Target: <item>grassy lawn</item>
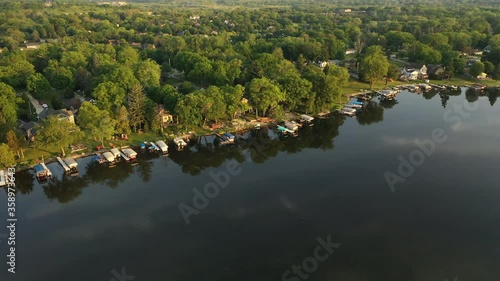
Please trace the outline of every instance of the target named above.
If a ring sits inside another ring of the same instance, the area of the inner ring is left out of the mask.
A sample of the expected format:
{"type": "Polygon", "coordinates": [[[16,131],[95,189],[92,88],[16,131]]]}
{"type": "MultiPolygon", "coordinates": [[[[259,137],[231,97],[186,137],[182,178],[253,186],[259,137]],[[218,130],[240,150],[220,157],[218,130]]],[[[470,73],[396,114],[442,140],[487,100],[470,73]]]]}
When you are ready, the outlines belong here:
{"type": "MultiPolygon", "coordinates": [[[[352,94],[361,92],[365,90],[368,91],[370,90],[370,85],[367,83],[359,81],[351,77],[349,80],[348,84],[342,91],[344,95],[350,95],[352,94]]],[[[392,87],[398,85],[407,84],[407,83],[400,81],[396,81],[387,83],[387,86],[385,81],[378,81],[380,82],[376,82],[373,86],[373,90],[380,90],[388,87],[392,87]]]]}
{"type": "Polygon", "coordinates": [[[488,86],[500,86],[500,81],[485,79],[487,80],[480,80],[468,77],[464,75],[460,75],[446,80],[431,80],[430,82],[434,84],[445,85],[455,85],[460,86],[478,84],[476,83],[482,84],[488,86]]]}

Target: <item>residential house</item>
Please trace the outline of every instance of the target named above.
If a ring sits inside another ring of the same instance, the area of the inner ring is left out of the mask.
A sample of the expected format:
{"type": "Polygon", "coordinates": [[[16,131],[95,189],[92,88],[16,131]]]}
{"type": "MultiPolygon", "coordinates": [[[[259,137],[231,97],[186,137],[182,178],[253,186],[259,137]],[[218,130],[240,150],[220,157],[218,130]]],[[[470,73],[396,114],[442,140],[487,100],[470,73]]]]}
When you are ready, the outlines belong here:
{"type": "Polygon", "coordinates": [[[479,74],[476,78],[482,80],[483,80],[487,78],[487,74],[483,72],[484,73],[479,74]]]}
{"type": "Polygon", "coordinates": [[[428,77],[427,70],[428,70],[426,66],[424,65],[409,65],[405,67],[404,67],[402,72],[403,74],[401,78],[403,80],[420,80],[427,79],[428,77]]]}
{"type": "Polygon", "coordinates": [[[36,126],[39,124],[36,122],[25,122],[21,120],[18,120],[18,127],[17,125],[18,130],[25,138],[27,140],[30,142],[34,141],[35,140],[36,130],[36,126]]]}
{"type": "Polygon", "coordinates": [[[483,53],[487,53],[491,52],[492,48],[491,45],[487,45],[483,50],[483,53]]]}
{"type": "Polygon", "coordinates": [[[42,112],[39,115],[39,119],[45,119],[49,117],[50,116],[56,116],[61,120],[66,120],[71,123],[75,123],[74,113],[73,111],[64,109],[56,110],[45,108],[44,108],[42,112]]]}
{"type": "Polygon", "coordinates": [[[356,54],[356,50],[354,49],[348,49],[345,51],[345,55],[347,55],[356,54]]]}
{"type": "Polygon", "coordinates": [[[445,68],[441,65],[429,65],[427,69],[427,73],[431,79],[442,79],[445,72],[445,68]]]}
{"type": "Polygon", "coordinates": [[[30,42],[26,42],[25,44],[24,42],[24,47],[28,50],[34,50],[39,49],[39,48],[41,44],[39,43],[30,42]]]}

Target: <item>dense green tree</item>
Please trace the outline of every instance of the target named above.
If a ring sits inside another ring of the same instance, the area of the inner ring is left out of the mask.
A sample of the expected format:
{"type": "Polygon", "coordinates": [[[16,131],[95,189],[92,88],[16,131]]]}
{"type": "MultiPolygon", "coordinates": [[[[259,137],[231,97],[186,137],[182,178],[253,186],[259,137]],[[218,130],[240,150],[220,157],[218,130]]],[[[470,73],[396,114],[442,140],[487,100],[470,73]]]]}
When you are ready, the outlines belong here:
{"type": "Polygon", "coordinates": [[[144,88],[151,87],[160,86],[160,82],[161,70],[159,65],[154,61],[148,59],[137,63],[135,67],[135,75],[136,77],[144,88]]]}
{"type": "Polygon", "coordinates": [[[99,140],[104,147],[104,139],[109,139],[113,136],[117,122],[110,114],[109,111],[100,109],[96,106],[89,102],[84,102],[81,107],[79,112],[78,119],[78,123],[81,129],[83,129],[88,135],[92,136],[95,140],[99,140]]]}
{"type": "Polygon", "coordinates": [[[122,105],[126,96],[125,90],[115,83],[111,82],[103,82],[98,85],[92,92],[92,96],[96,99],[98,108],[112,112],[114,111],[122,105]]]}
{"type": "Polygon", "coordinates": [[[14,128],[16,124],[17,120],[17,114],[18,104],[21,103],[21,99],[17,97],[15,92],[13,88],[8,85],[4,83],[0,82],[0,140],[4,140],[7,131],[14,128]]]}
{"type": "Polygon", "coordinates": [[[475,61],[471,66],[469,70],[469,74],[474,77],[476,77],[483,73],[485,70],[485,66],[482,62],[478,61],[475,61]]]}
{"type": "Polygon", "coordinates": [[[359,72],[361,78],[370,84],[370,88],[373,88],[373,85],[375,82],[380,80],[387,75],[389,65],[388,61],[383,52],[380,46],[370,46],[366,51],[360,63],[359,72]]]}
{"type": "Polygon", "coordinates": [[[268,111],[279,106],[280,102],[285,101],[285,95],[279,88],[279,87],[270,80],[266,78],[254,78],[249,84],[248,89],[251,102],[256,111],[256,116],[258,119],[258,112],[260,111],[264,117],[268,111]]]}
{"type": "Polygon", "coordinates": [[[0,143],[0,167],[4,168],[8,168],[14,166],[15,162],[15,155],[14,153],[8,145],[4,143],[0,143]]]}
{"type": "Polygon", "coordinates": [[[34,97],[39,98],[40,98],[49,92],[51,88],[51,86],[48,80],[40,73],[36,73],[34,74],[29,76],[27,80],[27,89],[32,93],[34,97]]]}
{"type": "Polygon", "coordinates": [[[64,119],[60,119],[56,116],[49,116],[48,118],[42,121],[37,130],[37,140],[41,143],[45,145],[52,145],[60,147],[63,156],[65,156],[65,152],[64,148],[78,141],[83,137],[83,133],[81,132],[79,127],[72,123],[64,119]]]}

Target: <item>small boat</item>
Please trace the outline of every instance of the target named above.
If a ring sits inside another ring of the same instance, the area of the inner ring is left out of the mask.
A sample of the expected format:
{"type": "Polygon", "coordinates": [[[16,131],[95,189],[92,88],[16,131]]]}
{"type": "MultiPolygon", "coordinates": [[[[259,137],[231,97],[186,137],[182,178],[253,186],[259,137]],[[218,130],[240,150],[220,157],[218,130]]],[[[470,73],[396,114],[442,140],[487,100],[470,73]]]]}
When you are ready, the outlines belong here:
{"type": "Polygon", "coordinates": [[[254,127],[254,130],[260,130],[261,128],[260,122],[258,125],[257,123],[254,127]]]}
{"type": "Polygon", "coordinates": [[[92,159],[92,161],[97,163],[100,164],[104,163],[105,161],[105,160],[101,154],[100,153],[96,153],[96,154],[92,159]]]}
{"type": "Polygon", "coordinates": [[[146,142],[142,142],[144,143],[140,143],[140,147],[141,151],[144,151],[146,148],[146,142]]]}
{"type": "Polygon", "coordinates": [[[160,151],[160,148],[155,144],[152,142],[148,143],[150,144],[148,148],[149,151],[152,152],[156,151],[156,152],[160,151]]]}
{"type": "Polygon", "coordinates": [[[308,115],[302,114],[300,117],[303,122],[308,123],[312,122],[314,119],[314,117],[308,115]]]}
{"type": "Polygon", "coordinates": [[[486,87],[485,85],[479,84],[475,84],[469,87],[472,88],[470,89],[477,91],[483,91],[486,87]]]}
{"type": "Polygon", "coordinates": [[[298,129],[298,125],[293,121],[285,121],[284,124],[286,128],[293,132],[297,131],[298,129]]]}
{"type": "Polygon", "coordinates": [[[138,153],[129,148],[126,148],[121,150],[122,154],[122,157],[127,161],[132,161],[136,160],[137,154],[138,153]]]}
{"type": "Polygon", "coordinates": [[[344,105],[344,107],[351,108],[359,109],[362,108],[362,105],[356,104],[348,104],[344,105]]]}
{"type": "Polygon", "coordinates": [[[446,87],[450,90],[458,90],[458,86],[454,85],[449,85],[446,87]]]}
{"type": "Polygon", "coordinates": [[[6,179],[5,172],[4,170],[0,170],[0,187],[3,186],[7,185],[7,181],[6,179]]]}
{"type": "Polygon", "coordinates": [[[109,166],[114,166],[116,160],[114,155],[112,154],[114,153],[108,152],[104,152],[102,155],[106,161],[107,161],[109,166]]]}
{"type": "Polygon", "coordinates": [[[119,150],[120,149],[115,148],[111,148],[113,149],[110,149],[110,151],[113,155],[115,159],[115,162],[120,160],[121,158],[121,154],[119,150]]]}
{"type": "Polygon", "coordinates": [[[228,142],[232,144],[233,142],[234,144],[236,139],[235,136],[229,133],[224,133],[223,136],[226,140],[228,142]]]}
{"type": "Polygon", "coordinates": [[[158,141],[156,142],[158,143],[156,143],[159,148],[159,150],[160,150],[162,154],[167,154],[168,152],[168,146],[164,141],[160,140],[158,141]]]}
{"type": "Polygon", "coordinates": [[[337,112],[343,115],[349,116],[351,117],[355,116],[355,115],[357,111],[356,109],[352,108],[348,108],[344,107],[344,108],[337,110],[337,112]]]}
{"type": "Polygon", "coordinates": [[[185,146],[187,146],[187,143],[180,137],[176,138],[173,141],[174,144],[179,151],[184,149],[185,146]]]}
{"type": "Polygon", "coordinates": [[[278,132],[285,133],[285,134],[288,133],[293,134],[296,132],[294,131],[293,131],[285,127],[278,125],[277,128],[278,132]]]}
{"type": "Polygon", "coordinates": [[[69,168],[70,170],[69,172],[73,175],[74,175],[78,174],[78,170],[77,168],[78,164],[77,163],[73,158],[68,157],[64,159],[64,161],[69,168]]]}
{"type": "Polygon", "coordinates": [[[48,180],[48,179],[52,177],[52,173],[51,172],[46,166],[44,163],[41,163],[34,166],[34,170],[36,175],[37,180],[42,181],[48,180]]]}

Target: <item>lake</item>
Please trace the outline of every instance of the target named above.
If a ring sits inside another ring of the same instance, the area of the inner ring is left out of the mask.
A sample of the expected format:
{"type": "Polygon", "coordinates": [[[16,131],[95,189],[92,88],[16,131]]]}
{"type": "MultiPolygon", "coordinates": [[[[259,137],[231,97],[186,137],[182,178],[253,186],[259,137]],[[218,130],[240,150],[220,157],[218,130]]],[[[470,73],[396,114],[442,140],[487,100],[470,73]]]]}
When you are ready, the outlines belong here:
{"type": "MultiPolygon", "coordinates": [[[[39,185],[31,171],[17,172],[16,274],[6,273],[7,242],[0,242],[1,280],[40,281],[208,280],[253,280],[432,281],[499,280],[500,269],[500,104],[495,104],[498,93],[482,95],[464,90],[440,96],[436,91],[420,95],[403,91],[394,102],[380,102],[375,98],[357,118],[332,117],[315,121],[314,126],[301,129],[298,137],[280,138],[263,128],[260,133],[246,135],[248,142],[236,147],[214,147],[194,146],[182,152],[172,151],[169,157],[139,153],[138,166],[122,163],[114,168],[94,165],[88,158],[78,160],[80,174],[76,177],[62,176],[62,168],[56,163],[47,165],[57,177],[52,183],[39,185]]],[[[0,191],[0,219],[5,225],[7,194],[0,191]]],[[[8,233],[2,226],[0,233],[8,233]]]]}

